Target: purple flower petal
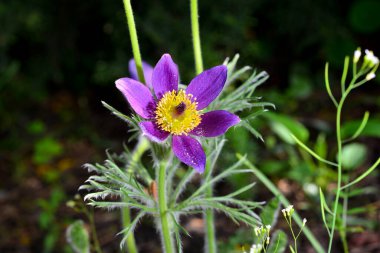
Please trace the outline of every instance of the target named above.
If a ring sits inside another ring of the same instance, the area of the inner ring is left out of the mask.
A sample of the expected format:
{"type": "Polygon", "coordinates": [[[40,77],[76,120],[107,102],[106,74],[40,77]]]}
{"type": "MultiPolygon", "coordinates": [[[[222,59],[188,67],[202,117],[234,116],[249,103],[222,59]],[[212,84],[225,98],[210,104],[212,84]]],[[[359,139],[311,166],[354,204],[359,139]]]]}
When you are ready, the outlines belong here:
{"type": "MultiPolygon", "coordinates": [[[[150,88],[152,88],[152,77],[153,67],[147,63],[143,61],[142,63],[143,67],[144,76],[146,85],[150,88]]],[[[132,79],[139,80],[135,62],[132,58],[129,62],[129,71],[132,79]]]]}
{"type": "Polygon", "coordinates": [[[169,54],[164,54],[156,65],[153,70],[152,79],[152,84],[157,98],[160,99],[166,92],[174,90],[177,91],[178,87],[179,78],[178,69],[177,65],[174,62],[169,54]]]}
{"type": "Polygon", "coordinates": [[[194,129],[189,133],[198,136],[211,137],[215,137],[223,134],[231,127],[239,123],[240,122],[240,118],[234,114],[227,111],[221,110],[214,111],[208,112],[201,116],[201,123],[194,129]]]}
{"type": "Polygon", "coordinates": [[[208,106],[219,94],[222,90],[224,86],[227,76],[227,67],[223,65],[220,65],[207,70],[203,72],[197,76],[191,81],[186,90],[186,94],[192,94],[198,103],[197,109],[200,110],[208,106]]]}
{"type": "Polygon", "coordinates": [[[189,166],[193,167],[197,172],[202,173],[204,172],[206,160],[206,156],[200,143],[196,140],[188,136],[184,135],[173,135],[172,144],[173,153],[178,157],[178,159],[189,166]]]}
{"type": "Polygon", "coordinates": [[[155,103],[154,99],[150,91],[146,86],[139,82],[129,78],[121,78],[115,81],[116,86],[123,94],[130,104],[134,111],[142,117],[148,119],[154,117],[155,103]]]}
{"type": "Polygon", "coordinates": [[[144,122],[140,122],[139,125],[144,135],[146,135],[151,141],[158,142],[163,142],[169,135],[169,133],[158,128],[153,122],[149,121],[142,121],[144,122]]]}

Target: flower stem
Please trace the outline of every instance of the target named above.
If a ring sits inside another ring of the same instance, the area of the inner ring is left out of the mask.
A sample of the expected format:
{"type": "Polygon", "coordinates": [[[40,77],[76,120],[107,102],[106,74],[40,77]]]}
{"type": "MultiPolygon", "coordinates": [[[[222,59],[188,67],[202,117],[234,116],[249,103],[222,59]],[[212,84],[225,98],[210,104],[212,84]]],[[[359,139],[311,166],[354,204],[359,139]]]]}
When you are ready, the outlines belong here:
{"type": "Polygon", "coordinates": [[[198,13],[198,4],[197,0],[190,0],[191,4],[191,24],[193,40],[193,44],[194,54],[195,64],[196,74],[200,74],[203,70],[203,64],[201,48],[200,39],[199,25],[198,18],[199,18],[198,13]]]}
{"type": "Polygon", "coordinates": [[[130,0],[123,0],[128,27],[130,35],[131,42],[133,54],[139,79],[142,83],[146,83],[145,82],[143,71],[142,62],[139,46],[135,23],[131,4],[130,0]]]}
{"type": "MultiPolygon", "coordinates": [[[[140,138],[132,154],[131,160],[129,161],[129,165],[127,166],[126,171],[129,172],[131,165],[132,165],[140,160],[144,152],[149,148],[149,144],[148,140],[144,137],[140,137],[140,138]]],[[[135,240],[134,234],[130,233],[126,240],[127,248],[129,253],[136,253],[138,252],[135,240]]],[[[131,222],[131,218],[130,209],[128,208],[122,208],[121,213],[122,211],[122,218],[123,228],[129,227],[131,222]]]]}
{"type": "Polygon", "coordinates": [[[166,185],[165,181],[166,175],[166,163],[162,162],[160,165],[159,171],[158,182],[158,201],[160,214],[162,234],[163,240],[164,252],[167,253],[174,253],[173,246],[172,238],[170,232],[169,216],[166,199],[166,185]]]}
{"type": "MultiPolygon", "coordinates": [[[[132,233],[130,233],[126,241],[127,248],[129,253],[136,253],[138,252],[135,240],[134,234],[132,233]]],[[[129,226],[130,226],[131,220],[130,208],[123,208],[122,211],[122,217],[123,227],[125,228],[129,226]]]]}
{"type": "MultiPolygon", "coordinates": [[[[215,229],[214,212],[212,209],[207,209],[204,216],[205,222],[205,230],[206,228],[205,235],[205,244],[206,242],[205,251],[208,253],[215,253],[217,252],[216,241],[215,229]]],[[[210,164],[210,159],[207,159],[206,163],[205,172],[205,179],[211,179],[211,178],[208,173],[212,173],[211,162],[210,164]]],[[[213,190],[212,183],[210,186],[206,188],[206,190],[205,194],[207,198],[211,198],[213,194],[213,190]]],[[[205,154],[209,153],[207,149],[205,154]]]]}
{"type": "MultiPolygon", "coordinates": [[[[214,218],[214,214],[213,210],[209,209],[207,209],[205,213],[206,228],[206,232],[207,252],[210,253],[216,253],[216,240],[215,235],[214,218]]],[[[206,190],[206,197],[212,197],[212,187],[208,187],[206,190]]]]}
{"type": "Polygon", "coordinates": [[[333,213],[333,219],[332,221],[330,237],[328,249],[328,253],[330,253],[332,248],[332,244],[334,236],[337,215],[340,195],[341,194],[342,182],[342,148],[341,127],[341,116],[343,105],[348,95],[352,88],[353,83],[355,82],[355,78],[354,78],[347,90],[342,94],[342,98],[340,100],[337,108],[336,123],[336,136],[337,140],[338,156],[337,154],[338,160],[338,176],[337,189],[334,206],[333,213]]]}

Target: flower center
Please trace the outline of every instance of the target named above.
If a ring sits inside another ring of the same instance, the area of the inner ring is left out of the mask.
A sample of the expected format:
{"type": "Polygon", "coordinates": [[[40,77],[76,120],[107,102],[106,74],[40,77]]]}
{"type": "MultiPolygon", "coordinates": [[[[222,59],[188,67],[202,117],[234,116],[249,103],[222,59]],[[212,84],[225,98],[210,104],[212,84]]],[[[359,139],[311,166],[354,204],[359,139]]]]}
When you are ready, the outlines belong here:
{"type": "Polygon", "coordinates": [[[169,92],[165,93],[158,103],[157,108],[155,112],[156,116],[155,116],[157,125],[162,129],[175,135],[180,135],[185,134],[189,132],[199,125],[201,121],[200,113],[196,109],[198,103],[191,101],[192,95],[190,94],[186,94],[184,90],[179,90],[178,92],[174,91],[169,92]]]}

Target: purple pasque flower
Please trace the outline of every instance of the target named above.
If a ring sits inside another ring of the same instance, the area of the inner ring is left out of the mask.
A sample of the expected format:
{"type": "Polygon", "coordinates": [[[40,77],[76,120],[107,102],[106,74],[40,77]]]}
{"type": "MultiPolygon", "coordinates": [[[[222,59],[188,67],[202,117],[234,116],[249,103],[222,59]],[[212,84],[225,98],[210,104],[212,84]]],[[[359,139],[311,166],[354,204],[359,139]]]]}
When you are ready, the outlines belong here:
{"type": "Polygon", "coordinates": [[[219,95],[223,88],[227,77],[227,67],[223,65],[214,67],[203,72],[194,78],[190,83],[185,90],[178,89],[179,75],[177,66],[173,61],[169,54],[164,54],[153,69],[151,78],[154,95],[151,92],[148,87],[133,79],[129,78],[121,78],[115,81],[116,86],[123,94],[135,112],[146,120],[139,123],[142,132],[151,140],[157,142],[163,142],[172,134],[172,150],[179,160],[195,169],[200,173],[204,172],[206,161],[206,155],[200,143],[193,137],[215,137],[223,134],[231,127],[240,122],[239,117],[227,111],[221,110],[217,110],[204,113],[202,111],[219,95]]]}

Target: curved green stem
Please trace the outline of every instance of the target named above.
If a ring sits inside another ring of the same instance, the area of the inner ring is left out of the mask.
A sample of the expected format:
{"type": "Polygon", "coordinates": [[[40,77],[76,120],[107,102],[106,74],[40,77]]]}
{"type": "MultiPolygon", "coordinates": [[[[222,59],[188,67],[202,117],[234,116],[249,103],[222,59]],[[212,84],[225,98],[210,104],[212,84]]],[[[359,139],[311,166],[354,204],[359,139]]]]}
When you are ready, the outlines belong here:
{"type": "Polygon", "coordinates": [[[162,234],[163,240],[164,252],[167,253],[174,253],[173,247],[173,243],[170,231],[169,216],[167,205],[166,190],[166,185],[165,181],[166,175],[166,162],[165,164],[164,162],[160,164],[158,182],[158,201],[160,214],[162,234]]]}
{"type": "Polygon", "coordinates": [[[200,74],[203,70],[203,64],[201,48],[200,39],[199,25],[198,18],[198,5],[197,0],[190,0],[191,2],[191,24],[193,40],[193,44],[194,54],[195,64],[196,74],[200,74]]]}
{"type": "Polygon", "coordinates": [[[142,83],[145,83],[145,80],[143,72],[142,61],[139,46],[135,23],[131,4],[130,0],[123,0],[125,11],[125,13],[129,30],[132,48],[134,58],[138,75],[139,79],[142,83]]]}

